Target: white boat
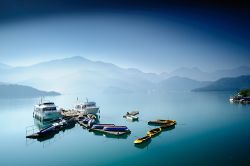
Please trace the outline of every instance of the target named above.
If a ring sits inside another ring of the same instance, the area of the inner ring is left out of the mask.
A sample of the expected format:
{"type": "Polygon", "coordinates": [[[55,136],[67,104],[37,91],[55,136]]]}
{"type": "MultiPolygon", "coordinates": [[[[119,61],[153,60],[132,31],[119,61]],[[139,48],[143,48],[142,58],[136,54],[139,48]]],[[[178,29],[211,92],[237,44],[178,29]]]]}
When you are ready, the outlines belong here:
{"type": "Polygon", "coordinates": [[[129,120],[133,121],[137,121],[139,118],[139,117],[132,115],[128,115],[125,117],[129,120]]]}
{"type": "Polygon", "coordinates": [[[89,102],[87,99],[87,102],[76,104],[74,109],[77,111],[79,111],[83,113],[85,115],[92,114],[96,114],[100,112],[99,109],[99,107],[97,107],[95,102],[89,102]]]}
{"type": "Polygon", "coordinates": [[[33,117],[41,121],[51,121],[59,119],[61,116],[61,111],[58,109],[57,108],[55,104],[53,103],[55,102],[45,101],[40,100],[42,101],[38,104],[34,106],[34,108],[33,117]]]}

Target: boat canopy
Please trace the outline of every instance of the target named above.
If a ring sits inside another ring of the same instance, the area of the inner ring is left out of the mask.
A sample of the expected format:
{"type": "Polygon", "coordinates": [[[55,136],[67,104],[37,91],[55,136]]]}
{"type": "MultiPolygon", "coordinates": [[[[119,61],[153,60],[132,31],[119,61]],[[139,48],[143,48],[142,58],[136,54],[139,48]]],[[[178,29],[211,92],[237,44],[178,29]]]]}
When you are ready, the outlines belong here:
{"type": "Polygon", "coordinates": [[[89,106],[96,106],[96,103],[94,102],[86,102],[82,105],[89,106]]]}

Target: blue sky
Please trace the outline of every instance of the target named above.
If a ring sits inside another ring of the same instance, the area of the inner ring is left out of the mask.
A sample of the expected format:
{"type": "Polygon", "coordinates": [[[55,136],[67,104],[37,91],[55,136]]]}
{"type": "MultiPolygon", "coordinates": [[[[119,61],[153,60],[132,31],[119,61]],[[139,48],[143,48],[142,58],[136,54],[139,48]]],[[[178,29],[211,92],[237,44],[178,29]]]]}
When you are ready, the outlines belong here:
{"type": "Polygon", "coordinates": [[[195,9],[176,10],[171,9],[167,10],[149,11],[142,10],[134,11],[111,12],[65,13],[49,15],[14,21],[3,22],[0,26],[0,62],[15,66],[24,65],[30,65],[41,61],[74,56],[82,56],[94,60],[99,60],[113,63],[125,67],[135,67],[150,72],[157,72],[170,71],[180,67],[198,67],[206,71],[227,68],[231,68],[243,65],[249,65],[250,58],[249,54],[250,50],[249,33],[248,29],[249,24],[245,18],[238,17],[237,13],[228,15],[229,12],[207,10],[206,12],[195,9]]]}

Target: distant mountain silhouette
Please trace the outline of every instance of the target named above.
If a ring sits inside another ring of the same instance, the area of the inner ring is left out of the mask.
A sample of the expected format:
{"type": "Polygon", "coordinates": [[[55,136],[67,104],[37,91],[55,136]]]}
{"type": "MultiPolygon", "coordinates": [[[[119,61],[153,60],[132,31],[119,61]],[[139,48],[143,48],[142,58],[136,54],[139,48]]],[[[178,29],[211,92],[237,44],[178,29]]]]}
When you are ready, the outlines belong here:
{"type": "Polygon", "coordinates": [[[194,89],[193,91],[238,91],[238,90],[250,88],[250,75],[243,75],[245,76],[241,76],[232,78],[222,78],[206,86],[199,88],[194,89]]]}
{"type": "Polygon", "coordinates": [[[196,80],[203,81],[214,81],[224,77],[235,77],[243,75],[250,75],[250,67],[246,66],[241,66],[236,68],[230,69],[217,70],[213,72],[205,72],[196,67],[190,68],[184,67],[177,69],[170,73],[168,74],[171,76],[176,76],[185,77],[196,80]]]}
{"type": "Polygon", "coordinates": [[[198,81],[191,79],[183,77],[175,76],[173,77],[171,77],[162,81],[158,84],[158,90],[163,91],[189,91],[195,88],[197,88],[202,87],[207,85],[212,82],[200,81],[198,81]]]}
{"type": "Polygon", "coordinates": [[[0,64],[0,70],[3,69],[7,69],[11,68],[11,66],[1,63],[0,64]]]}
{"type": "Polygon", "coordinates": [[[2,71],[0,81],[6,82],[19,83],[35,87],[42,89],[53,89],[57,91],[69,93],[77,92],[96,91],[105,91],[109,89],[113,91],[115,86],[117,90],[119,89],[123,89],[126,91],[139,91],[147,89],[151,87],[156,82],[160,81],[162,79],[159,75],[152,73],[145,73],[137,69],[130,68],[128,69],[119,67],[113,64],[99,61],[92,61],[82,57],[76,56],[76,57],[54,60],[46,62],[39,63],[31,66],[21,67],[12,68],[7,71],[2,71]]]}
{"type": "Polygon", "coordinates": [[[71,58],[58,59],[23,67],[13,67],[2,69],[0,67],[0,81],[10,83],[26,85],[38,88],[39,89],[52,89],[64,93],[92,93],[96,92],[113,93],[126,93],[131,92],[146,91],[154,89],[171,90],[185,90],[185,91],[197,88],[207,85],[207,81],[214,80],[224,77],[232,77],[249,73],[250,75],[250,67],[245,67],[243,66],[238,68],[227,70],[220,70],[213,72],[204,72],[197,68],[181,68],[169,73],[164,72],[160,74],[152,73],[147,73],[135,68],[123,68],[113,64],[100,61],[93,61],[80,56],[70,57],[71,58]]]}
{"type": "Polygon", "coordinates": [[[168,74],[171,76],[176,76],[189,78],[195,80],[210,80],[210,78],[208,78],[208,75],[209,73],[204,72],[200,70],[200,69],[196,67],[190,68],[184,67],[180,67],[182,68],[179,68],[175,70],[168,74]]]}
{"type": "Polygon", "coordinates": [[[49,96],[54,96],[59,95],[61,94],[53,91],[48,92],[39,90],[38,90],[34,88],[28,86],[13,84],[0,83],[0,98],[30,98],[34,97],[49,96]]]}

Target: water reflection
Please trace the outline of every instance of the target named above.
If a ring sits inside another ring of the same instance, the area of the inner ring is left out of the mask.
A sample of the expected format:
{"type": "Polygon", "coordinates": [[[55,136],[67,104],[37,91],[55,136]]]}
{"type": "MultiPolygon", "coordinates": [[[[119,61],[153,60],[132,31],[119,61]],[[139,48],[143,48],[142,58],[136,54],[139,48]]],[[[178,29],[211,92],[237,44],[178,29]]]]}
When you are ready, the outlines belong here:
{"type": "Polygon", "coordinates": [[[93,133],[93,135],[98,136],[105,136],[106,138],[119,139],[127,139],[129,137],[130,133],[126,133],[122,135],[114,135],[106,133],[103,133],[99,131],[95,131],[91,130],[93,131],[89,131],[93,133]]]}
{"type": "Polygon", "coordinates": [[[61,132],[65,132],[67,130],[74,128],[76,123],[74,119],[73,118],[69,119],[60,119],[56,121],[42,121],[35,118],[34,119],[34,125],[26,128],[26,138],[31,139],[35,139],[40,142],[41,142],[54,138],[54,136],[61,132]]]}
{"type": "Polygon", "coordinates": [[[165,131],[169,131],[175,129],[175,125],[168,127],[169,128],[165,128],[163,129],[162,127],[162,129],[163,133],[165,131]]]}
{"type": "Polygon", "coordinates": [[[34,125],[40,130],[48,127],[52,125],[53,122],[49,121],[41,121],[35,118],[33,118],[34,120],[34,125]]]}
{"type": "Polygon", "coordinates": [[[141,149],[143,149],[147,147],[147,149],[152,140],[151,139],[146,142],[139,144],[134,144],[134,147],[141,149]]]}

